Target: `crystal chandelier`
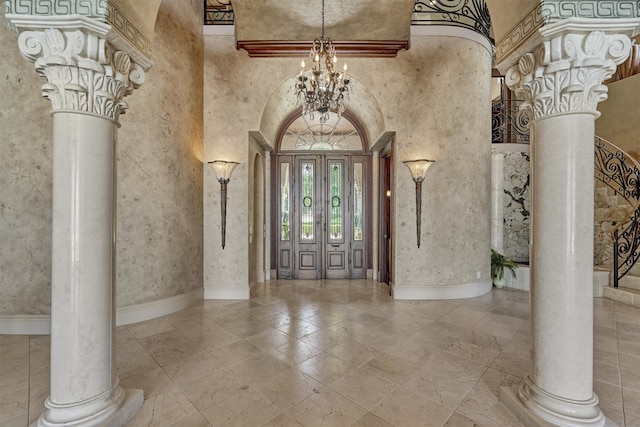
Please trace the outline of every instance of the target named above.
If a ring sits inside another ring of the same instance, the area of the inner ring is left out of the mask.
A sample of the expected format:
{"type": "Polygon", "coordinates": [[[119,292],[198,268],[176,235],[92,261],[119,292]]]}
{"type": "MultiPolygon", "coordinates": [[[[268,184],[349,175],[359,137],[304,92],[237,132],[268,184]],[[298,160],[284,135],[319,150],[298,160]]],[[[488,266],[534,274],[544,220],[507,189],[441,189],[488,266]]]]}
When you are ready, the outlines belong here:
{"type": "Polygon", "coordinates": [[[349,93],[346,62],[342,72],[334,72],[334,66],[337,62],[334,45],[330,38],[324,36],[324,0],[322,0],[322,34],[320,38],[315,38],[309,56],[312,61],[311,78],[304,76],[305,68],[305,61],[301,62],[301,70],[296,85],[296,90],[298,105],[302,102],[302,115],[308,114],[310,119],[314,120],[315,111],[320,115],[319,119],[322,124],[329,118],[329,111],[335,112],[340,116],[345,110],[344,100],[346,95],[348,100],[349,93]]]}

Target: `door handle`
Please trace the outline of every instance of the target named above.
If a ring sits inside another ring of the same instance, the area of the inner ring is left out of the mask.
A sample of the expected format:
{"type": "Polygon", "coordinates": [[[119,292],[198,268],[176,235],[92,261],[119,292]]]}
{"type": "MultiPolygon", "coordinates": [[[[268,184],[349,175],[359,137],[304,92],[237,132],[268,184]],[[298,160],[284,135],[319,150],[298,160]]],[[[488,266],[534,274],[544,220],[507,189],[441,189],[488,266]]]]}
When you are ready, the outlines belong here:
{"type": "Polygon", "coordinates": [[[339,244],[331,244],[332,247],[337,248],[341,245],[339,244]]]}

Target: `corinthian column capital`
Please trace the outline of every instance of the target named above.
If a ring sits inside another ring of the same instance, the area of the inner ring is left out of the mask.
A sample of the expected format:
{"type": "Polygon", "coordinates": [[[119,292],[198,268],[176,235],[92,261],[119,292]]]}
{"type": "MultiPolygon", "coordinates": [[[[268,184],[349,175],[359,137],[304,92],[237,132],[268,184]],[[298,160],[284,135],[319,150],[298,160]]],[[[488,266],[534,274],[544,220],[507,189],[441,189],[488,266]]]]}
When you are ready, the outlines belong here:
{"type": "Polygon", "coordinates": [[[127,105],[123,98],[144,82],[144,71],[127,53],[114,49],[105,37],[110,26],[98,23],[91,23],[90,25],[70,26],[22,31],[18,39],[20,51],[24,57],[34,63],[35,69],[46,81],[42,86],[43,97],[51,101],[53,110],[69,110],[95,114],[116,121],[127,105]]]}
{"type": "Polygon", "coordinates": [[[543,42],[535,51],[523,54],[517,64],[509,69],[505,76],[506,84],[516,92],[516,96],[524,101],[521,107],[526,110],[533,120],[550,116],[572,113],[590,113],[598,117],[597,104],[606,99],[608,88],[602,83],[615,72],[617,65],[625,61],[630,53],[632,43],[630,37],[638,25],[637,21],[633,26],[633,31],[628,30],[629,25],[618,30],[615,25],[599,25],[598,20],[592,21],[576,18],[543,27],[540,31],[543,37],[543,42]]]}

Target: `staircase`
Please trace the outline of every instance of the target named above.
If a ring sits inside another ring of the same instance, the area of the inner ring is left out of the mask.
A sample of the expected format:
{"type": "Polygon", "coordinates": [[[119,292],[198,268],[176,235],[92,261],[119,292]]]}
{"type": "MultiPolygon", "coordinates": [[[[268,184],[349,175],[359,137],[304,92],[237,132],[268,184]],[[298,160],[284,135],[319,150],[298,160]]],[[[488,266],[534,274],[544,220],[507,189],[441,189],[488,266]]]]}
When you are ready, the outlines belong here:
{"type": "Polygon", "coordinates": [[[640,276],[628,274],[623,277],[619,280],[619,286],[617,287],[608,286],[603,288],[603,297],[636,307],[640,307],[640,276]]]}
{"type": "Polygon", "coordinates": [[[613,264],[611,272],[610,286],[604,287],[602,291],[603,297],[634,306],[640,307],[640,265],[635,265],[640,257],[640,164],[620,148],[601,138],[595,137],[595,161],[594,165],[595,177],[611,189],[617,196],[621,197],[628,203],[630,208],[623,217],[611,222],[612,228],[611,233],[613,244],[613,264]]]}

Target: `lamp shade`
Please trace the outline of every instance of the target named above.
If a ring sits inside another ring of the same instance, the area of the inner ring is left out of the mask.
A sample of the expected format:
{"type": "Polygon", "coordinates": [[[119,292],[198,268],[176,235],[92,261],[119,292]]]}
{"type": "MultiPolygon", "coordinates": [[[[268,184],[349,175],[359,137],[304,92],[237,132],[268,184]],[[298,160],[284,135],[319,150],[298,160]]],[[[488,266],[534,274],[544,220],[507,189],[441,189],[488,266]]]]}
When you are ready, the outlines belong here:
{"type": "Polygon", "coordinates": [[[223,182],[229,182],[233,169],[240,163],[220,160],[216,160],[211,162],[207,162],[212,166],[215,171],[217,175],[218,181],[223,182]]]}
{"type": "Polygon", "coordinates": [[[435,161],[433,160],[421,159],[416,160],[406,161],[402,162],[410,169],[412,177],[415,182],[422,182],[425,178],[426,173],[428,169],[435,161]]]}

